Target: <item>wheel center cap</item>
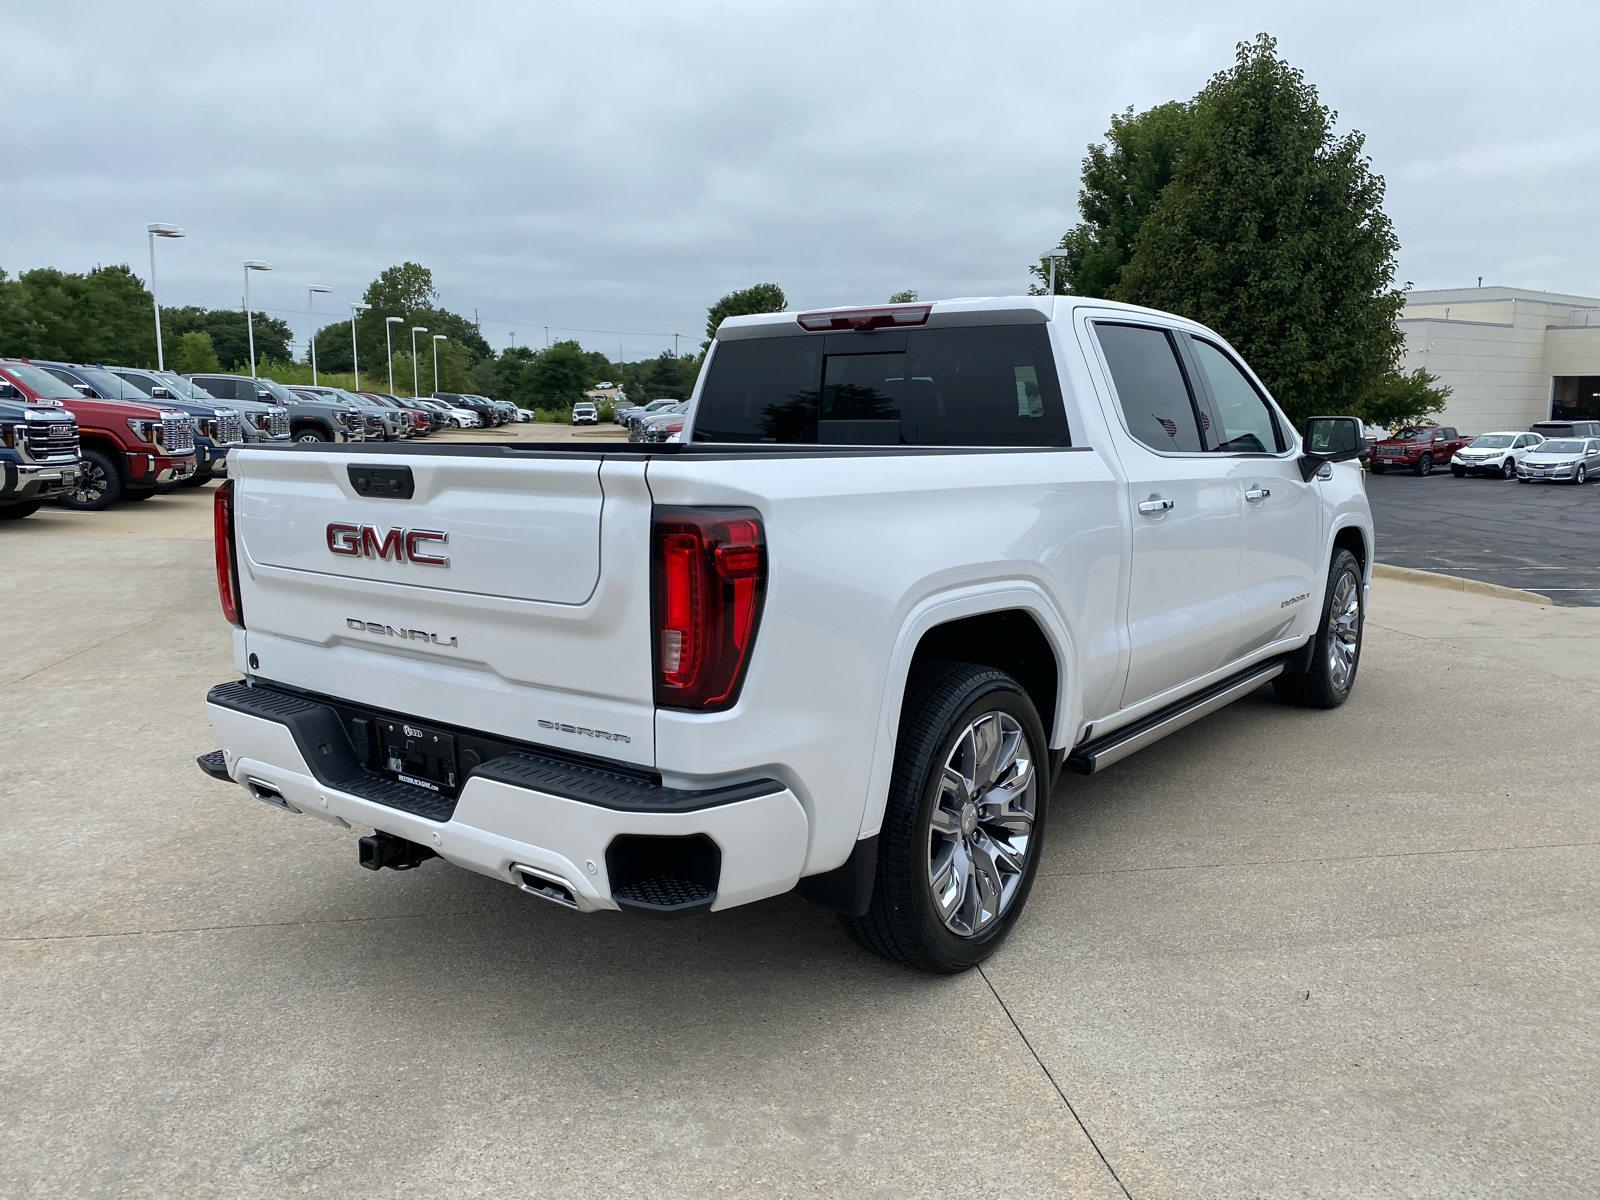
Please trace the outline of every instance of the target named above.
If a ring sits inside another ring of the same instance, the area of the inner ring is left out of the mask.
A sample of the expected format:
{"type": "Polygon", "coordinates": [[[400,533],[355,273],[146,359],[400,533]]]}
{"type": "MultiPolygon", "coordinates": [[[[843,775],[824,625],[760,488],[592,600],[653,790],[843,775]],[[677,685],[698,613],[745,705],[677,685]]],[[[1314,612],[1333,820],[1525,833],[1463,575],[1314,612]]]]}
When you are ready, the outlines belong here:
{"type": "Polygon", "coordinates": [[[964,836],[970,836],[976,828],[978,821],[978,810],[975,804],[968,802],[963,807],[961,813],[961,831],[964,836]]]}

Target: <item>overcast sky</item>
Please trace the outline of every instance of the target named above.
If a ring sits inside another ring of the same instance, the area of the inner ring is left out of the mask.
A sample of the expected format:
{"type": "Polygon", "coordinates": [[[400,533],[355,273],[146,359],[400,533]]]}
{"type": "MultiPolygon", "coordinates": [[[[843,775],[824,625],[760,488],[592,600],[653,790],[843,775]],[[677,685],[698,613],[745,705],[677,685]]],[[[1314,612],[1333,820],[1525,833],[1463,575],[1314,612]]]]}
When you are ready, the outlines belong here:
{"type": "Polygon", "coordinates": [[[251,302],[308,329],[306,284],[332,286],[317,304],[330,320],[384,267],[409,259],[431,267],[445,307],[480,318],[494,347],[576,335],[588,347],[633,359],[702,339],[706,307],[731,288],[777,281],[795,308],[879,301],[907,287],[927,298],[1025,292],[1028,264],[1075,221],[1080,159],[1115,111],[1189,97],[1232,60],[1235,43],[1265,29],[1340,115],[1340,128],[1363,130],[1402,244],[1400,277],[1424,288],[1488,282],[1600,295],[1600,131],[1591,76],[1600,7],[1590,4],[1003,3],[912,0],[740,4],[656,3],[249,4],[9,0],[0,138],[8,167],[0,193],[0,268],[128,263],[148,277],[147,221],[179,223],[189,238],[157,246],[163,304],[239,305],[243,258],[266,259],[275,271],[253,277],[251,302]]]}

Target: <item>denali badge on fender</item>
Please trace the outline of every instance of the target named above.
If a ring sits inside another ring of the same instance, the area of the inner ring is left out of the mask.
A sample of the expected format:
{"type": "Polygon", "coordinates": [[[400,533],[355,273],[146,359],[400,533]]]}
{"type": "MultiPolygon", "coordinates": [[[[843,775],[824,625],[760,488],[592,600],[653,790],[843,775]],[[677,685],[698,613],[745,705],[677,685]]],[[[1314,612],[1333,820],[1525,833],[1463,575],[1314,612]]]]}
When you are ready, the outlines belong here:
{"type": "Polygon", "coordinates": [[[338,523],[329,523],[326,529],[326,541],[330,551],[338,555],[374,557],[386,560],[392,558],[396,561],[449,567],[449,556],[428,554],[422,547],[428,544],[448,544],[448,534],[441,531],[409,529],[393,529],[381,531],[375,526],[338,523]]]}

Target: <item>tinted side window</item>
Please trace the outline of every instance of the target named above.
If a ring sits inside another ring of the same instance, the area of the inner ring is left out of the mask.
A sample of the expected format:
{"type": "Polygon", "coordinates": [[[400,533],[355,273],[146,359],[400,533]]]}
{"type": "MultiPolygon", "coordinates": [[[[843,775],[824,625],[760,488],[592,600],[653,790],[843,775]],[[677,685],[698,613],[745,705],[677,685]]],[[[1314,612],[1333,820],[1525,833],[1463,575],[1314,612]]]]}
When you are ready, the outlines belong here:
{"type": "Polygon", "coordinates": [[[1168,332],[1150,327],[1097,323],[1095,327],[1131,435],[1146,445],[1159,451],[1198,452],[1202,450],[1199,419],[1168,332]]]}
{"type": "Polygon", "coordinates": [[[1285,448],[1267,403],[1236,363],[1218,347],[1196,338],[1190,341],[1208,383],[1221,429],[1215,432],[1212,449],[1222,453],[1270,453],[1280,451],[1285,448]]]}
{"type": "Polygon", "coordinates": [[[718,343],[697,409],[694,434],[696,441],[765,441],[785,443],[1011,446],[1066,446],[1071,444],[1048,336],[1043,326],[990,327],[910,330],[898,346],[886,335],[839,335],[768,338],[718,343]]]}
{"type": "Polygon", "coordinates": [[[224,399],[237,399],[233,380],[219,377],[199,376],[194,381],[197,385],[202,387],[213,397],[224,399]]]}

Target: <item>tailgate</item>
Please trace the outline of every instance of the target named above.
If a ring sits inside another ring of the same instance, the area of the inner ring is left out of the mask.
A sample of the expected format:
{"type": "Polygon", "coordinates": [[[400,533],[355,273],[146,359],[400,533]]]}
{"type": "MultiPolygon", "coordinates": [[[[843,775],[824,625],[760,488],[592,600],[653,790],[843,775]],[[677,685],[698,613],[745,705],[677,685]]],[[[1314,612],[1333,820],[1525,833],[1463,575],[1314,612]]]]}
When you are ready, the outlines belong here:
{"type": "Polygon", "coordinates": [[[601,455],[486,451],[482,454],[235,451],[236,526],[245,630],[240,654],[257,656],[256,674],[274,681],[381,709],[564,749],[648,764],[653,761],[648,554],[650,507],[642,462],[608,461],[601,455]]]}

